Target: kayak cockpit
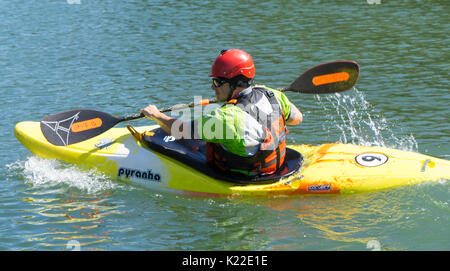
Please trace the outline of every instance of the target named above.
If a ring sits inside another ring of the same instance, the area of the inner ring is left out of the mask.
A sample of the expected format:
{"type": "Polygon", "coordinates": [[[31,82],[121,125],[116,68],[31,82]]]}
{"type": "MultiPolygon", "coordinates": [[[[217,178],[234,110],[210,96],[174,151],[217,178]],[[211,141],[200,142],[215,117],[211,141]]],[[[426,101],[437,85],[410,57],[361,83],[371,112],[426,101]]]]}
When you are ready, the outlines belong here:
{"type": "Polygon", "coordinates": [[[160,128],[151,131],[140,135],[140,141],[150,149],[159,153],[165,155],[185,164],[190,167],[211,177],[220,180],[240,184],[263,184],[276,182],[282,178],[285,178],[298,171],[302,165],[303,159],[302,155],[298,152],[292,149],[286,148],[286,155],[285,162],[278,172],[274,174],[254,177],[250,177],[245,175],[234,172],[230,172],[225,174],[216,170],[207,163],[206,156],[206,142],[201,140],[189,139],[176,139],[168,134],[160,128]]]}

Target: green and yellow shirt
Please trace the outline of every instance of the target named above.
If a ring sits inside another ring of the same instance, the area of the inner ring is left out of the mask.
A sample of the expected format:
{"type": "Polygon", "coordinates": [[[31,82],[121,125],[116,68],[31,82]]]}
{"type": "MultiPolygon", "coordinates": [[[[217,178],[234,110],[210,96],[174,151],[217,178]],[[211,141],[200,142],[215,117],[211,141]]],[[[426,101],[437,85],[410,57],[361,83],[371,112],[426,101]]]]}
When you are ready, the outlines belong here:
{"type": "MultiPolygon", "coordinates": [[[[218,143],[227,151],[240,156],[246,157],[254,155],[259,149],[260,145],[264,140],[264,127],[256,120],[241,108],[232,104],[226,104],[223,106],[207,106],[202,116],[196,120],[196,127],[194,128],[198,134],[199,138],[207,142],[218,143]]],[[[273,89],[265,88],[273,93],[281,108],[286,120],[289,118],[291,109],[289,100],[285,94],[273,89]]],[[[272,107],[267,99],[261,99],[258,104],[252,105],[257,107],[268,114],[272,111],[272,107]]],[[[253,89],[250,87],[241,92],[237,98],[250,94],[253,89]]]]}

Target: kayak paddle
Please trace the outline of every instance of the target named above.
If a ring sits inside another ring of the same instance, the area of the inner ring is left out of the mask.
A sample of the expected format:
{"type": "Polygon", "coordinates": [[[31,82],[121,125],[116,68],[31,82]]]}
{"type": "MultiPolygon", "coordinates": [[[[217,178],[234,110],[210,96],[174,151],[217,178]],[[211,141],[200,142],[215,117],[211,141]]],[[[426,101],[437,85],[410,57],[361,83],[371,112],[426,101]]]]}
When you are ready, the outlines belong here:
{"type": "MultiPolygon", "coordinates": [[[[121,122],[143,118],[145,116],[141,113],[122,117],[116,117],[106,113],[94,110],[84,109],[66,111],[50,115],[43,118],[40,123],[41,130],[46,139],[52,144],[58,146],[63,146],[81,142],[101,134],[121,122]]],[[[341,92],[352,88],[357,82],[359,75],[359,65],[353,61],[337,61],[321,64],[313,67],[301,74],[295,81],[285,88],[280,89],[280,91],[290,91],[300,93],[319,94],[341,92]]],[[[218,102],[215,98],[210,100],[206,99],[196,102],[159,109],[162,112],[169,112],[173,110],[198,106],[202,106],[218,102]]]]}

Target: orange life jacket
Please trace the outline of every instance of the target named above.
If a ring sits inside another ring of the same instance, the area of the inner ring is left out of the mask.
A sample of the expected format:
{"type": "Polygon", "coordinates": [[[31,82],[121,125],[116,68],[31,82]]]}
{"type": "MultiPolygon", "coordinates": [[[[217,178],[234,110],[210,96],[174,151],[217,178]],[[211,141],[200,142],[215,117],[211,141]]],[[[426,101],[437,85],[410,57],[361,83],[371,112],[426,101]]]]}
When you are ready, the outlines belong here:
{"type": "Polygon", "coordinates": [[[240,156],[226,151],[220,144],[207,142],[207,158],[208,162],[221,171],[229,171],[232,169],[245,171],[261,175],[274,174],[283,164],[285,159],[286,147],[286,136],[288,132],[286,126],[284,114],[278,101],[272,92],[263,88],[253,88],[252,92],[247,95],[229,101],[228,104],[233,104],[240,107],[247,113],[256,120],[264,127],[265,133],[264,141],[260,145],[259,149],[254,155],[247,157],[240,156]],[[256,105],[260,99],[267,99],[271,105],[272,109],[272,113],[268,114],[263,113],[257,106],[248,106],[251,105],[256,105]]]}

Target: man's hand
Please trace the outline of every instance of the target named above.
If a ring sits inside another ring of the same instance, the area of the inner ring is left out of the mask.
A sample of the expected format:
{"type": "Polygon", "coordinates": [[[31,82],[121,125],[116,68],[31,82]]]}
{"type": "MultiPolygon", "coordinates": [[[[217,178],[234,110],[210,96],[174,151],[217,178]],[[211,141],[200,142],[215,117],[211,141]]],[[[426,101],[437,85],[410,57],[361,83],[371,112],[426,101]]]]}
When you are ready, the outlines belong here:
{"type": "Polygon", "coordinates": [[[147,117],[153,120],[156,120],[161,119],[162,115],[163,115],[158,109],[155,105],[149,105],[143,109],[140,110],[140,112],[144,114],[147,117]]]}

